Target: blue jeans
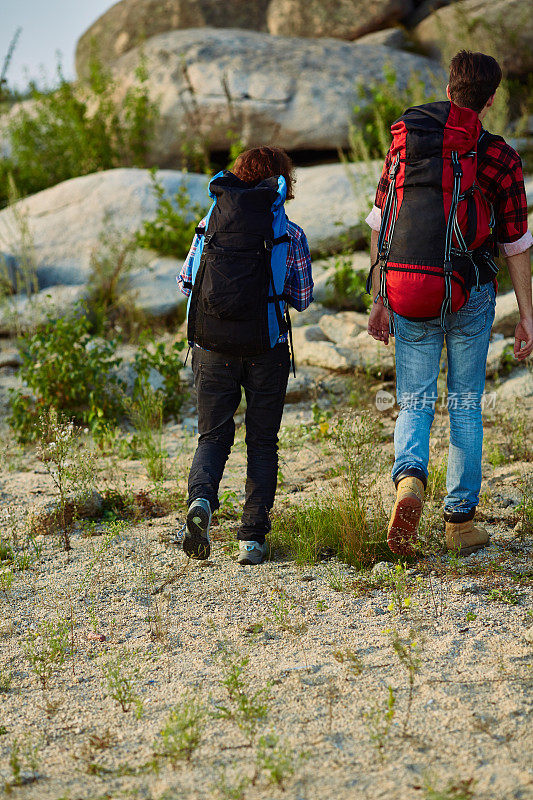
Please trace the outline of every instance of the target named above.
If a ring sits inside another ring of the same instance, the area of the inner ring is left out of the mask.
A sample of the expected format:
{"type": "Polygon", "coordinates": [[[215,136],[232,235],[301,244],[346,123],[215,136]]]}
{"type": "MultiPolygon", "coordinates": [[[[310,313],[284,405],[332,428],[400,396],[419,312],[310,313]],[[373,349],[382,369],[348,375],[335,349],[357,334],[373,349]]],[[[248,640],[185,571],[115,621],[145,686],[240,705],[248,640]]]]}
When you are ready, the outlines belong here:
{"type": "Polygon", "coordinates": [[[397,400],[400,407],[394,434],[395,458],[392,475],[396,483],[404,474],[418,477],[426,484],[428,472],[430,429],[434,418],[441,353],[445,340],[448,365],[447,387],[450,422],[450,439],[447,472],[447,494],[444,505],[445,512],[472,513],[479,501],[483,431],[481,408],[481,399],[484,391],[487,353],[495,308],[495,292],[493,284],[489,283],[471,291],[469,301],[456,313],[447,315],[444,330],[437,318],[426,321],[410,321],[394,313],[397,400]]]}

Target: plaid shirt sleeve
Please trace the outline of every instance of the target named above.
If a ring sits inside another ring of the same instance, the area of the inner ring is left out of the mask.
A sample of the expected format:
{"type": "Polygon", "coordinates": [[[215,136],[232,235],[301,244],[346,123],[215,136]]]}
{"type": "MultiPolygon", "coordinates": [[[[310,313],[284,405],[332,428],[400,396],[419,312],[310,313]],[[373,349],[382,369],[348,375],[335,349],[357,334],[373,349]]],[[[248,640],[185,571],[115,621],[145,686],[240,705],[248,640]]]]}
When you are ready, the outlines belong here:
{"type": "MultiPolygon", "coordinates": [[[[201,241],[201,237],[197,234],[195,234],[188,254],[184,262],[181,270],[177,278],[177,283],[180,291],[187,297],[191,294],[191,289],[184,284],[192,284],[192,267],[195,254],[198,247],[201,241]]],[[[199,222],[198,227],[205,227],[205,218],[199,222]]]]}
{"type": "Polygon", "coordinates": [[[289,236],[289,243],[287,259],[287,269],[284,290],[284,294],[289,304],[298,311],[302,311],[308,307],[313,300],[312,292],[313,288],[311,257],[306,236],[303,230],[289,219],[287,227],[287,232],[289,236]]]}
{"type": "Polygon", "coordinates": [[[383,209],[388,191],[389,187],[389,176],[388,176],[391,164],[391,154],[392,144],[387,154],[383,167],[376,193],[374,205],[379,208],[383,209]]]}
{"type": "Polygon", "coordinates": [[[493,207],[496,219],[496,229],[497,239],[499,244],[513,243],[522,238],[528,231],[527,202],[524,184],[521,159],[516,151],[512,147],[502,140],[494,140],[489,144],[485,156],[478,165],[477,180],[485,196],[493,207]]]}

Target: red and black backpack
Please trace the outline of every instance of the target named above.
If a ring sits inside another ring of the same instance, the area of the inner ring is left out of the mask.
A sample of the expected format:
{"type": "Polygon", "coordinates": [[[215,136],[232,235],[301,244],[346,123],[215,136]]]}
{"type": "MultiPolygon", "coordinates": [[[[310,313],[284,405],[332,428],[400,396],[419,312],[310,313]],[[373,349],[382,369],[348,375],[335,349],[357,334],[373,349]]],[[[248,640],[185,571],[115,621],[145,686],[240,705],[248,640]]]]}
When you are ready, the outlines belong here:
{"type": "Polygon", "coordinates": [[[492,232],[494,225],[492,209],[476,182],[478,149],[484,137],[493,138],[483,130],[477,112],[448,102],[435,102],[408,109],[392,126],[391,166],[389,172],[389,189],[384,207],[378,241],[378,259],[370,271],[366,289],[370,292],[372,271],[379,263],[380,273],[380,294],[386,307],[406,318],[420,320],[440,317],[443,324],[446,314],[458,311],[468,300],[471,288],[480,283],[480,269],[494,277],[497,271],[492,256],[494,246],[492,232]]]}

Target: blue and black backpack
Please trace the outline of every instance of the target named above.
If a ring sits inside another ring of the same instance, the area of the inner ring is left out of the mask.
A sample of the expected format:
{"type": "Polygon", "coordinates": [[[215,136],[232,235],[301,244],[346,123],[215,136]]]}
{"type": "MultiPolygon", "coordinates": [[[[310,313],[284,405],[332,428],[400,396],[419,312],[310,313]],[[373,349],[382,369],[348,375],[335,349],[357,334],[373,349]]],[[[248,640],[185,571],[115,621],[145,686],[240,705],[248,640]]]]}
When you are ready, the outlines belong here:
{"type": "Polygon", "coordinates": [[[188,304],[188,340],[205,349],[236,356],[255,356],[275,347],[280,335],[290,330],[290,321],[283,296],[289,238],[284,203],[286,196],[286,183],[283,176],[267,178],[255,186],[245,183],[228,171],[221,171],[209,183],[209,194],[214,199],[203,227],[195,230],[202,237],[193,259],[191,293],[188,304]]]}

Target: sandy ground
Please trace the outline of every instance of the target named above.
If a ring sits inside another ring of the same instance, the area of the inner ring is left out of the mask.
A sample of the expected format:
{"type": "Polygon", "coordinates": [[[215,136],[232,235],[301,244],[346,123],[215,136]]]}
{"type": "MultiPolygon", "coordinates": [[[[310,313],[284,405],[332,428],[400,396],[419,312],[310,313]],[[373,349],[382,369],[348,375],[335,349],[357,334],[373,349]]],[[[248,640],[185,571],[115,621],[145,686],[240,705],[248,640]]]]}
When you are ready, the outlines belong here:
{"type": "MultiPolygon", "coordinates": [[[[520,478],[531,471],[531,463],[485,464],[483,510],[493,543],[484,552],[460,560],[442,556],[410,566],[401,614],[383,577],[384,566],[363,574],[334,560],[300,567],[276,554],[261,567],[240,567],[235,563],[234,521],[222,520],[213,530],[215,542],[210,559],[203,564],[187,561],[176,538],[183,521],[182,511],[136,524],[113,521],[73,532],[71,553],[60,551],[56,536],[38,537],[41,553],[29,570],[15,573],[12,585],[0,593],[0,782],[14,799],[53,800],[224,798],[309,800],[402,798],[503,800],[533,798],[532,719],[532,539],[515,531],[520,478]],[[69,653],[42,690],[27,658],[27,642],[41,620],[59,620],[68,625],[69,653]],[[190,761],[158,757],[171,710],[199,702],[204,726],[190,761]],[[105,665],[115,657],[143,711],[124,711],[111,696],[104,674],[105,665]],[[265,706],[253,736],[235,710],[239,696],[265,706]],[[414,657],[412,705],[409,713],[409,673],[391,644],[395,634],[414,657]],[[241,687],[230,699],[226,686],[231,664],[242,666],[241,687]],[[20,786],[14,786],[13,753],[20,744],[20,786]],[[279,738],[275,750],[259,742],[273,733],[279,738]],[[389,690],[396,701],[386,733],[389,690]],[[229,719],[221,718],[221,705],[234,712],[229,719]]],[[[315,439],[309,403],[287,406],[282,437],[278,507],[309,498],[330,479],[332,456],[328,440],[315,439]]],[[[54,496],[51,480],[31,449],[18,449],[3,426],[0,493],[3,509],[18,514],[54,496]]],[[[193,413],[186,411],[186,424],[169,426],[164,433],[171,473],[166,488],[183,487],[194,444],[193,413]]],[[[101,459],[101,485],[148,486],[143,463],[107,458],[101,459]]],[[[223,484],[227,512],[242,500],[245,456],[241,424],[223,484]]],[[[344,411],[349,391],[317,392],[322,411],[344,411]]],[[[447,436],[447,416],[438,414],[433,431],[433,458],[443,458],[447,436]]],[[[391,463],[393,416],[384,416],[386,469],[391,463]]],[[[389,504],[393,492],[382,472],[374,479],[389,504]]],[[[4,370],[2,389],[16,380],[4,370]]],[[[489,425],[486,442],[502,433],[489,425]]],[[[359,389],[372,397],[376,387],[359,389]]]]}

